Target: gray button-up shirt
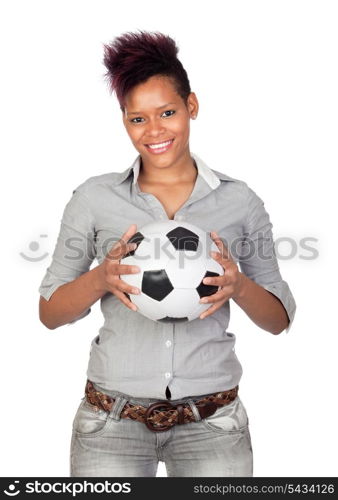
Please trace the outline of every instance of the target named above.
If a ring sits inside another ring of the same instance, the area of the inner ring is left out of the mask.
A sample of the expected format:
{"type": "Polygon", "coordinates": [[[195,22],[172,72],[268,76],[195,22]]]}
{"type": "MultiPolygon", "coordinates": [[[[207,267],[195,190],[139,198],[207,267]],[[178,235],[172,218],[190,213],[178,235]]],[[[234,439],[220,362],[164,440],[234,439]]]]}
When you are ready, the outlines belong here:
{"type": "MultiPolygon", "coordinates": [[[[207,394],[232,388],[238,384],[242,375],[242,367],[235,353],[236,334],[227,331],[230,317],[229,300],[214,313],[202,320],[198,318],[190,322],[164,323],[153,321],[127,307],[111,293],[106,293],[100,300],[104,322],[91,344],[87,376],[99,389],[118,391],[135,397],[165,399],[167,385],[174,400],[191,396],[207,394]]],[[[141,192],[137,181],[140,165],[140,154],[131,166],[122,173],[114,172],[90,177],[76,188],[64,210],[59,234],[51,262],[39,287],[39,292],[47,301],[58,287],[75,279],[89,270],[95,258],[100,264],[111,247],[116,243],[132,222],[139,228],[148,223],[158,220],[168,220],[168,216],[159,200],[152,194],[141,192]]],[[[196,164],[198,172],[194,188],[189,198],[175,214],[174,221],[186,221],[207,231],[216,230],[244,274],[277,297],[286,309],[290,322],[286,332],[290,330],[295,314],[296,304],[287,282],[282,279],[274,249],[272,224],[264,207],[264,203],[244,181],[230,177],[209,167],[195,153],[190,153],[196,164]]],[[[90,307],[78,320],[84,318],[90,311],[90,307]]]]}

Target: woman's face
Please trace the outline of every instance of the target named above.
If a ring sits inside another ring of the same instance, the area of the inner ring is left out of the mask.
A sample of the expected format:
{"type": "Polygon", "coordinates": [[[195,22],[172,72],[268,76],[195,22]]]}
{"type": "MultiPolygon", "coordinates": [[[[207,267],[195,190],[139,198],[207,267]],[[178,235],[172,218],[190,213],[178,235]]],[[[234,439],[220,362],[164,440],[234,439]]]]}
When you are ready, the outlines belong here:
{"type": "Polygon", "coordinates": [[[189,146],[190,118],[197,115],[198,107],[198,102],[194,92],[189,94],[186,106],[180,95],[177,94],[171,81],[168,77],[160,76],[153,76],[145,82],[134,87],[127,95],[125,101],[125,109],[123,115],[123,123],[134,146],[141,156],[143,163],[157,167],[167,167],[181,161],[189,161],[190,157],[189,146]],[[163,146],[155,148],[150,145],[163,145],[163,146]]]}

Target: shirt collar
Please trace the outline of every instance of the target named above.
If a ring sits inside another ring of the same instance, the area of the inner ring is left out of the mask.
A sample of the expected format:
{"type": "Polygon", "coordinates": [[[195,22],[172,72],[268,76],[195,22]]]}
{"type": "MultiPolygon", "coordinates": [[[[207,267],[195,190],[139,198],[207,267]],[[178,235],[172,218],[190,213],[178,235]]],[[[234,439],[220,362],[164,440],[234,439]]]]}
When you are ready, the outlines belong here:
{"type": "MultiPolygon", "coordinates": [[[[215,171],[208,166],[199,156],[192,152],[189,153],[195,161],[198,169],[198,174],[204,179],[211,189],[215,189],[221,184],[221,180],[230,181],[234,181],[237,180],[220,172],[215,171]]],[[[130,166],[124,172],[118,173],[116,178],[114,182],[115,185],[118,185],[125,181],[133,172],[133,184],[135,185],[137,181],[139,173],[141,156],[139,154],[130,166]]]]}

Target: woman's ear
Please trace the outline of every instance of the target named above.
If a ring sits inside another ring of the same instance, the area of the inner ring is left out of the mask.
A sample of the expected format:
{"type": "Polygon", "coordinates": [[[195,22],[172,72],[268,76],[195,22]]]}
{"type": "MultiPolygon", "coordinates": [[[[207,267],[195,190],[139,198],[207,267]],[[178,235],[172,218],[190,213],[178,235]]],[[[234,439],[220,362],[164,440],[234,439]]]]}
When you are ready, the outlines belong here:
{"type": "Polygon", "coordinates": [[[193,92],[191,92],[188,97],[187,101],[188,105],[188,108],[191,118],[194,119],[197,117],[199,106],[198,100],[196,94],[193,92]]]}
{"type": "Polygon", "coordinates": [[[122,120],[125,127],[126,125],[126,119],[127,121],[125,110],[122,109],[121,111],[122,115],[122,120]]]}

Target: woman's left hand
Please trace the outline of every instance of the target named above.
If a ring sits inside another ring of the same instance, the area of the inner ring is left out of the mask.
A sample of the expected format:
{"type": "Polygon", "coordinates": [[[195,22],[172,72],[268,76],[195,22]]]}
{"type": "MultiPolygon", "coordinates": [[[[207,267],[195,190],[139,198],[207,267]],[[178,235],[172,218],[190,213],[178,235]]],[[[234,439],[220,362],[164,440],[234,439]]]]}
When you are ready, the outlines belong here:
{"type": "Polygon", "coordinates": [[[211,256],[224,268],[224,274],[220,276],[204,278],[202,283],[209,285],[217,286],[222,288],[212,295],[201,298],[199,303],[212,303],[211,307],[210,307],[199,316],[200,319],[203,319],[222,307],[223,304],[231,298],[237,298],[242,291],[244,284],[244,275],[239,270],[236,263],[232,259],[228,250],[216,232],[211,232],[210,236],[219,249],[219,252],[211,252],[211,256]]]}

